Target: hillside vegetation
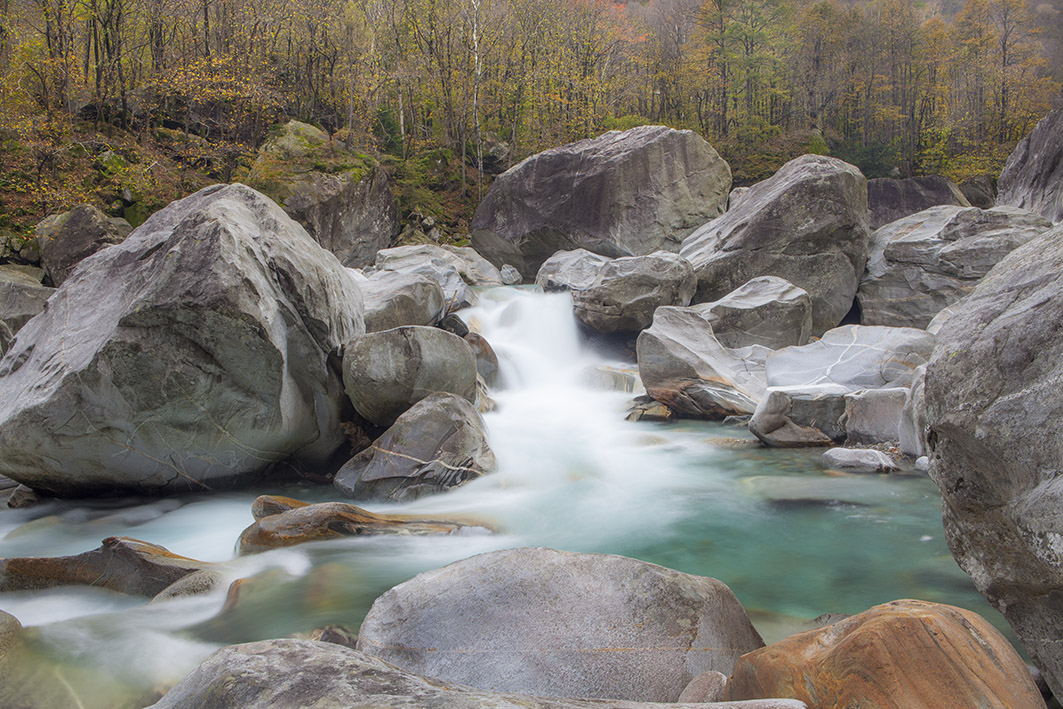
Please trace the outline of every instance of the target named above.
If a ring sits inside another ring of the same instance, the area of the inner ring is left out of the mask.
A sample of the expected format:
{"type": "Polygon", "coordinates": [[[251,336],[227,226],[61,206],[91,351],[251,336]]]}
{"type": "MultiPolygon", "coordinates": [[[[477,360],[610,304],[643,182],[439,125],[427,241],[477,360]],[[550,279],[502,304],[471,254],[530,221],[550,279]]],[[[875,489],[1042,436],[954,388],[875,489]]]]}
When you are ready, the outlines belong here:
{"type": "Polygon", "coordinates": [[[403,210],[432,217],[451,234],[461,235],[492,174],[538,150],[613,129],[654,122],[696,130],[730,161],[739,185],[762,179],[793,155],[815,151],[855,162],[869,177],[939,173],[955,178],[998,171],[1009,150],[1052,106],[1060,87],[1051,61],[1061,13],[1025,0],[979,0],[930,4],[906,0],[874,0],[864,3],[799,0],[656,0],[616,4],[603,0],[347,0],[0,0],[0,226],[16,249],[40,217],[88,200],[136,224],[163,204],[210,182],[239,179],[271,125],[290,116],[319,126],[354,151],[376,153],[392,171],[403,210]]]}

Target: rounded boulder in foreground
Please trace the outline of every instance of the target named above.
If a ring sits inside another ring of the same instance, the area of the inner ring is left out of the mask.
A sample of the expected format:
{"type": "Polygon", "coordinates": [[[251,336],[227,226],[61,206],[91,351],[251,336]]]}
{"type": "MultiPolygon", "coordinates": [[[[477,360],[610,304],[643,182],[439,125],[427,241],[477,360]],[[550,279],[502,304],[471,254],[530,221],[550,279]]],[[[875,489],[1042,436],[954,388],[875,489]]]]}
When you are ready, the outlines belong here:
{"type": "Polygon", "coordinates": [[[343,358],[343,381],[347,393],[359,414],[376,425],[389,426],[414,404],[435,392],[455,393],[474,403],[476,387],[476,361],[471,348],[462,338],[438,328],[411,326],[401,327],[357,337],[347,345],[343,358]]]}
{"type": "Polygon", "coordinates": [[[361,628],[357,648],[410,672],[484,689],[557,697],[584,697],[675,702],[692,678],[710,669],[729,674],[739,656],[764,645],[734,594],[719,580],[686,574],[633,559],[609,555],[574,553],[538,548],[521,548],[483,554],[420,575],[378,597],[361,628]]]}

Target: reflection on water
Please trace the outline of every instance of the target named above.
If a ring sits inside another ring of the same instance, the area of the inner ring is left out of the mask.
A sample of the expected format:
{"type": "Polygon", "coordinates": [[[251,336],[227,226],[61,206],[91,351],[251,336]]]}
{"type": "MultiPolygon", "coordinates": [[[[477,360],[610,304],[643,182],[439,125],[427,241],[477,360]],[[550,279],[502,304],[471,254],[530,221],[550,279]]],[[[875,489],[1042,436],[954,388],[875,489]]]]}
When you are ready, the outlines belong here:
{"type": "Polygon", "coordinates": [[[337,622],[355,630],[375,596],[418,573],[485,551],[526,545],[622,554],[722,580],[734,590],[768,640],[776,639],[800,622],[827,612],[855,613],[882,602],[910,596],[975,609],[1003,628],[1003,620],[988,608],[953,561],[943,541],[938,493],[930,480],[914,476],[831,478],[818,467],[819,450],[772,450],[755,447],[745,429],[707,422],[635,423],[623,421],[628,394],[586,389],[587,369],[601,363],[581,350],[568,295],[542,295],[517,288],[484,292],[482,306],[463,314],[473,327],[482,331],[500,357],[501,383],[493,395],[500,407],[485,417],[500,469],[453,492],[401,505],[365,505],[375,512],[475,517],[500,530],[496,535],[472,533],[443,537],[360,537],[310,544],[233,560],[233,547],[241,530],[251,523],[250,504],[259,493],[281,494],[309,501],[337,499],[331,488],[292,486],[159,501],[53,502],[31,510],[0,512],[0,557],[67,555],[95,548],[105,536],[124,535],[159,544],[180,555],[220,562],[225,578],[212,593],[155,603],[92,589],[0,594],[0,607],[29,626],[21,649],[0,666],[9,688],[39,686],[42,672],[53,679],[44,698],[48,706],[137,706],[168,687],[219,645],[282,636],[337,622]],[[232,602],[226,604],[227,587],[243,578],[232,602]]]}

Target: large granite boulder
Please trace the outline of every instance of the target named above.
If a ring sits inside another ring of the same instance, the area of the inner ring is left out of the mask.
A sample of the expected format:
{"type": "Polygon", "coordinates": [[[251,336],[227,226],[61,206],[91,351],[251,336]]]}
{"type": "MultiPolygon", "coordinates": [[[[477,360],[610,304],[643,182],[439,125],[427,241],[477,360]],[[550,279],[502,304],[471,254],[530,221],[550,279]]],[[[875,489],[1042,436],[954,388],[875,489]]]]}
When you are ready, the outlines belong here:
{"type": "Polygon", "coordinates": [[[38,223],[35,230],[42,266],[52,286],[59,287],[76,265],[86,257],[105,247],[121,242],[133,229],[125,219],[108,217],[96,207],[85,204],[64,213],[50,216],[38,223]]]}
{"type": "Polygon", "coordinates": [[[718,300],[755,277],[771,275],[783,278],[806,291],[812,300],[812,335],[818,335],[837,325],[851,308],[865,264],[869,240],[866,179],[856,167],[836,159],[807,154],[785,164],[774,176],[751,187],[736,207],[703,226],[684,240],[680,253],[693,265],[699,281],[694,303],[718,300]]]}
{"type": "Polygon", "coordinates": [[[366,332],[377,332],[403,326],[429,326],[437,323],[445,311],[444,294],[438,282],[418,273],[395,271],[378,271],[365,276],[351,269],[351,275],[359,286],[364,298],[364,318],[366,332]]]}
{"type": "Polygon", "coordinates": [[[1055,222],[1063,221],[1063,109],[1055,109],[1037,124],[1031,133],[1018,143],[1006,162],[999,179],[997,204],[1015,206],[1035,212],[1055,222]]]}
{"type": "Polygon", "coordinates": [[[209,568],[212,564],[176,555],[160,546],[125,537],[110,537],[103,540],[99,548],[73,556],[59,557],[33,557],[0,559],[0,592],[33,591],[69,585],[93,586],[127,594],[154,596],[172,584],[189,575],[209,568]]]}
{"type": "Polygon", "coordinates": [[[287,466],[321,468],[345,442],[340,419],[346,404],[337,358],[342,344],[363,332],[361,294],[336,258],[321,248],[272,201],[244,185],[210,186],[155,213],[122,243],[96,253],[51,297],[46,311],[25,325],[0,364],[0,472],[37,490],[62,495],[132,491],[159,493],[210,488],[287,466]]]}
{"type": "MultiPolygon", "coordinates": [[[[361,707],[377,709],[602,709],[601,700],[559,699],[488,691],[416,675],[367,654],[334,643],[296,639],[276,639],[225,647],[212,654],[150,709],[186,709],[190,707],[217,709],[245,709],[249,707],[361,707]]],[[[609,709],[802,709],[807,705],[796,700],[773,699],[731,703],[666,704],[622,701],[608,703],[609,709]]]]}
{"type": "Polygon", "coordinates": [[[5,323],[12,333],[16,332],[29,320],[44,310],[47,301],[56,289],[42,285],[41,281],[17,267],[9,265],[0,265],[0,322],[5,323]]]}
{"type": "Polygon", "coordinates": [[[727,699],[740,700],[777,696],[791,697],[817,707],[858,707],[870,709],[909,709],[913,707],[990,707],[1036,709],[1046,706],[1020,656],[994,627],[975,613],[951,606],[916,600],[902,600],[886,603],[821,628],[799,633],[740,658],[726,688],[727,699]]]}
{"type": "Polygon", "coordinates": [[[584,288],[572,291],[575,316],[584,324],[601,333],[639,332],[651,324],[656,309],[662,306],[687,306],[695,291],[696,281],[692,267],[685,259],[673,253],[659,251],[648,255],[618,258],[603,265],[593,282],[584,288]]]}
{"type": "Polygon", "coordinates": [[[934,345],[934,336],[918,329],[863,326],[844,326],[825,333],[822,339],[804,346],[784,348],[768,355],[765,366],[767,389],[749,424],[749,430],[767,445],[784,447],[829,445],[837,442],[870,443],[898,440],[908,391],[919,372],[919,367],[928,361],[934,345]]]}
{"type": "Polygon", "coordinates": [[[543,262],[535,278],[535,283],[546,292],[583,289],[591,285],[597,277],[602,268],[610,259],[582,248],[568,251],[559,251],[543,262]]]}
{"type": "Polygon", "coordinates": [[[726,348],[715,336],[711,326],[695,308],[663,307],[656,310],[652,326],[639,335],[636,346],[640,377],[649,395],[674,411],[693,417],[716,418],[753,413],[765,391],[764,362],[770,351],[757,345],[736,349],[726,348]]]}
{"type": "Polygon", "coordinates": [[[675,701],[692,678],[708,669],[729,673],[739,655],[764,645],[732,591],[715,579],[689,575],[632,559],[617,556],[525,548],[482,554],[418,576],[388,591],[375,601],[359,632],[358,649],[414,673],[485,689],[557,697],[592,697],[646,701],[675,701]]]}
{"type": "Polygon", "coordinates": [[[495,457],[487,441],[486,428],[478,412],[466,398],[450,393],[433,393],[420,400],[398,418],[393,425],[368,448],[355,456],[336,473],[333,485],[344,495],[358,500],[374,499],[378,500],[403,501],[446,491],[495,470],[495,457]]]}
{"type": "Polygon", "coordinates": [[[868,181],[868,205],[870,217],[870,228],[876,229],[893,221],[938,205],[953,205],[970,208],[970,203],[956,184],[944,177],[932,175],[900,179],[890,178],[875,178],[868,181]]]}
{"type": "Polygon", "coordinates": [[[758,345],[774,350],[789,346],[806,345],[810,338],[812,323],[812,303],[807,292],[784,279],[773,276],[756,277],[719,300],[693,306],[709,323],[717,340],[726,347],[735,348],[758,345]]]}
{"type": "MultiPolygon", "coordinates": [[[[476,268],[460,256],[433,244],[416,244],[380,250],[376,255],[373,268],[375,272],[385,271],[418,274],[436,281],[443,291],[447,313],[475,304],[475,297],[468,287],[469,283],[466,279],[470,273],[479,273],[476,268]]],[[[495,285],[500,285],[500,277],[495,285]]]]}
{"type": "Polygon", "coordinates": [[[866,274],[860,285],[858,296],[864,325],[926,328],[937,313],[966,295],[997,262],[1013,249],[1051,228],[1051,222],[1033,213],[1011,207],[999,207],[987,210],[970,207],[937,206],[894,221],[875,231],[872,238],[866,274]]]}
{"type": "Polygon", "coordinates": [[[932,463],[930,473],[942,492],[945,535],[954,556],[984,596],[1003,613],[1057,696],[1063,696],[1063,561],[1063,476],[1060,472],[1063,449],[1063,333],[1058,326],[1063,320],[1063,227],[1057,227],[1010,253],[992,270],[943,324],[926,375],[925,391],[932,463]]]}
{"type": "Polygon", "coordinates": [[[732,180],[728,165],[707,142],[691,131],[678,131],[662,126],[643,126],[620,132],[615,131],[533,155],[496,178],[473,218],[473,247],[497,265],[505,261],[520,269],[526,278],[534,278],[542,262],[559,250],[582,248],[611,257],[642,255],[663,249],[673,251],[691,230],[724,211],[732,180]]]}
{"type": "Polygon", "coordinates": [[[433,518],[375,514],[351,504],[339,502],[329,502],[313,504],[273,497],[270,501],[284,500],[290,503],[286,508],[261,516],[241,533],[237,543],[237,553],[243,555],[310,542],[337,539],[352,536],[385,535],[416,535],[449,534],[470,528],[466,523],[433,518]]]}
{"type": "Polygon", "coordinates": [[[315,127],[294,120],[274,128],[270,137],[261,148],[247,178],[248,183],[276,200],[291,217],[301,224],[322,247],[334,253],[345,266],[362,267],[371,264],[377,251],[391,245],[400,231],[397,204],[391,191],[386,172],[372,158],[351,152],[315,127]]]}
{"type": "Polygon", "coordinates": [[[404,412],[420,400],[436,392],[447,392],[459,395],[471,402],[475,401],[476,377],[477,372],[474,352],[462,338],[438,328],[410,326],[365,335],[352,340],[345,349],[343,357],[343,380],[348,395],[358,413],[372,423],[382,426],[390,426],[404,412]]]}
{"type": "Polygon", "coordinates": [[[498,286],[503,285],[502,272],[472,248],[467,246],[463,247],[442,244],[441,249],[453,257],[453,263],[466,283],[475,286],[498,286]]]}

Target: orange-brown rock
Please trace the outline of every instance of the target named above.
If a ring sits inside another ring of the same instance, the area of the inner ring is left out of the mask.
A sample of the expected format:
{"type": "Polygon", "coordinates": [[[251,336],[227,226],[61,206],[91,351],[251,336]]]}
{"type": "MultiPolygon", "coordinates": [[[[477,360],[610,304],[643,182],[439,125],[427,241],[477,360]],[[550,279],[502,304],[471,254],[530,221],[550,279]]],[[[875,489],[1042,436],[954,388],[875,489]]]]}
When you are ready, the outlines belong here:
{"type": "Polygon", "coordinates": [[[309,506],[310,503],[283,496],[267,495],[261,495],[253,501],[251,510],[253,517],[257,520],[293,509],[309,506]]]}
{"type": "Polygon", "coordinates": [[[361,535],[401,534],[410,535],[449,534],[464,528],[485,525],[469,522],[400,515],[378,515],[349,503],[331,502],[307,505],[291,499],[275,497],[259,505],[261,498],[255,501],[256,513],[288,504],[289,508],[276,514],[260,517],[241,533],[238,543],[238,554],[247,554],[314,541],[361,535]]]}
{"type": "Polygon", "coordinates": [[[738,700],[773,697],[791,697],[805,702],[809,707],[836,707],[909,709],[917,707],[1043,708],[1045,704],[1021,658],[997,630],[975,613],[947,605],[914,600],[900,600],[878,606],[828,626],[797,634],[740,657],[727,684],[727,700],[738,700]]]}
{"type": "Polygon", "coordinates": [[[208,568],[211,564],[173,554],[163,547],[127,537],[110,537],[103,540],[100,548],[77,555],[62,557],[32,557],[0,559],[0,592],[44,589],[67,585],[86,585],[100,587],[127,594],[154,596],[176,581],[195,571],[208,568]]]}

